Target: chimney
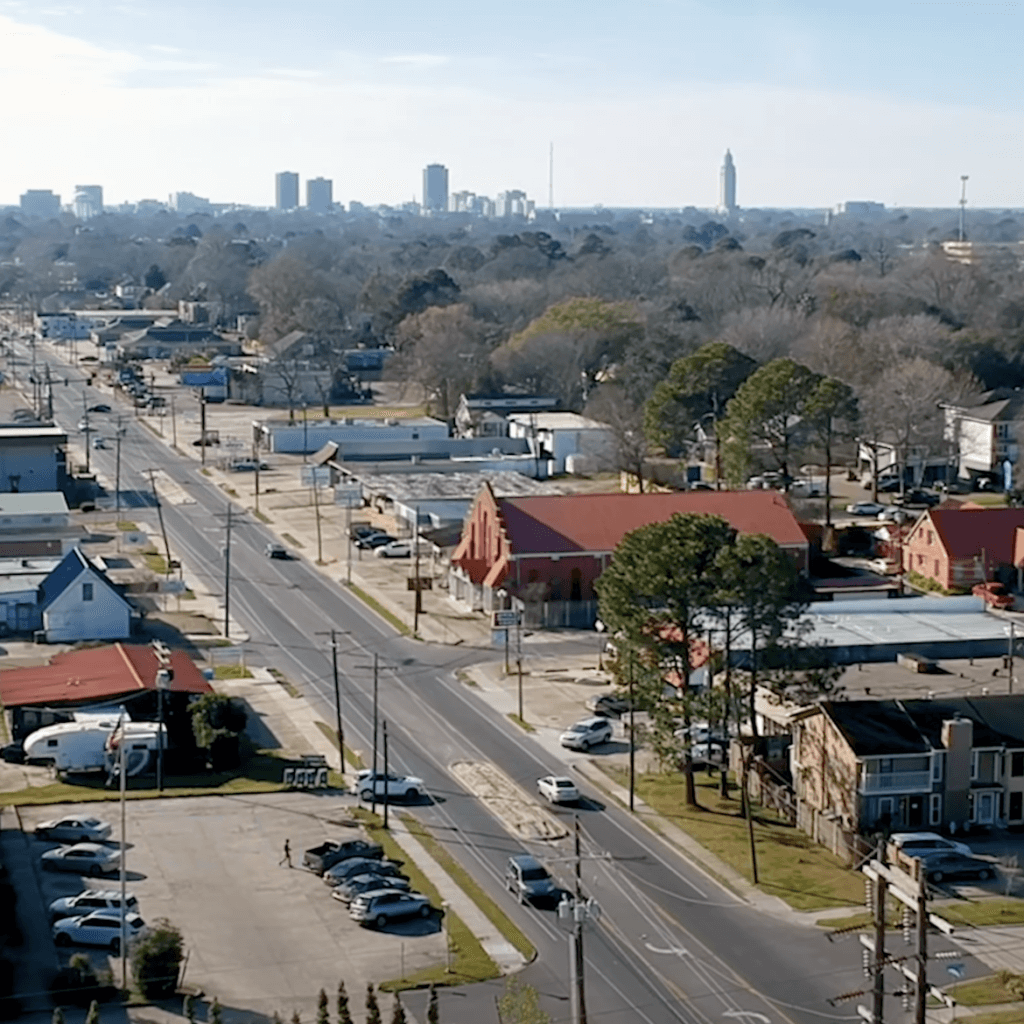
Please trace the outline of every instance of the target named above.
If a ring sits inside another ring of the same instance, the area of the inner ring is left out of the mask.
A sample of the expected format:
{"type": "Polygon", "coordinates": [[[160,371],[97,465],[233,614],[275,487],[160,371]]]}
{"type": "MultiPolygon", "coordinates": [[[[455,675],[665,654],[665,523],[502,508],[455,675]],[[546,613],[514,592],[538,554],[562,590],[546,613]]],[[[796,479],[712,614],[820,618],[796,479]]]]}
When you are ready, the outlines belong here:
{"type": "Polygon", "coordinates": [[[952,829],[963,830],[969,822],[969,798],[971,783],[971,767],[973,743],[973,721],[957,714],[955,719],[943,721],[941,736],[946,751],[944,817],[952,829]]]}

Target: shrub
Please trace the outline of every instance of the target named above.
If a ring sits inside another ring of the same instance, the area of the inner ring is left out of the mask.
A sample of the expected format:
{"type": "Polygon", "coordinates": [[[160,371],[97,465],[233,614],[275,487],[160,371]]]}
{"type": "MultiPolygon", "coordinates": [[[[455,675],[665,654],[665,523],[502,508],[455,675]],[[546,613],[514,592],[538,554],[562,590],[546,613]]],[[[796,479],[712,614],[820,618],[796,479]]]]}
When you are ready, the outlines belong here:
{"type": "Polygon", "coordinates": [[[239,762],[239,735],[245,728],[248,714],[239,703],[226,695],[218,694],[206,694],[191,705],[193,731],[197,747],[208,749],[211,766],[215,771],[237,766],[239,762]]]}
{"type": "Polygon", "coordinates": [[[178,976],[182,955],[182,937],[180,931],[166,919],[159,919],[149,932],[134,942],[131,949],[131,960],[133,976],[142,994],[147,998],[165,998],[173,994],[177,986],[178,976]]]}
{"type": "Polygon", "coordinates": [[[80,953],[71,957],[69,964],[58,971],[50,986],[51,996],[55,1004],[68,1004],[86,1009],[93,1002],[107,1001],[113,997],[115,991],[109,972],[97,973],[87,955],[80,953]]]}

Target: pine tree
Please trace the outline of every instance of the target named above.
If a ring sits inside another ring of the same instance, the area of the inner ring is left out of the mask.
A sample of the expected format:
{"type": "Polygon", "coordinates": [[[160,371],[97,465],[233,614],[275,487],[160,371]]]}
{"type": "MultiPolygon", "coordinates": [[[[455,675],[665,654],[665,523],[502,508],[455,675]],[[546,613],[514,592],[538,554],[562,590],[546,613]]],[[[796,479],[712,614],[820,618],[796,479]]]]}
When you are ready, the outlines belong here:
{"type": "Polygon", "coordinates": [[[349,1007],[349,999],[344,980],[339,981],[337,993],[337,1024],[353,1024],[351,1013],[349,1007]]]}
{"type": "Polygon", "coordinates": [[[396,994],[393,1006],[393,1010],[391,1020],[391,1024],[407,1024],[407,1019],[399,996],[396,994]]]}
{"type": "Polygon", "coordinates": [[[189,1024],[195,1024],[196,1004],[196,997],[191,993],[187,993],[183,1000],[183,1014],[186,1018],[189,1024]]]}
{"type": "Polygon", "coordinates": [[[438,993],[433,983],[429,990],[429,996],[427,1012],[427,1020],[428,1024],[440,1024],[439,1012],[438,993]]]}
{"type": "Polygon", "coordinates": [[[366,1002],[366,1008],[367,1012],[366,1019],[366,1024],[383,1024],[379,1007],[372,983],[367,985],[366,1002]]]}
{"type": "Polygon", "coordinates": [[[322,987],[318,995],[317,1024],[330,1024],[329,1009],[329,1003],[327,993],[322,987]]]}
{"type": "Polygon", "coordinates": [[[92,1000],[89,1007],[85,1020],[85,1024],[100,1024],[100,1015],[98,1003],[96,1000],[92,1000]]]}
{"type": "Polygon", "coordinates": [[[215,997],[210,1007],[209,1014],[209,1018],[210,1024],[223,1024],[222,1009],[218,999],[215,997]]]}

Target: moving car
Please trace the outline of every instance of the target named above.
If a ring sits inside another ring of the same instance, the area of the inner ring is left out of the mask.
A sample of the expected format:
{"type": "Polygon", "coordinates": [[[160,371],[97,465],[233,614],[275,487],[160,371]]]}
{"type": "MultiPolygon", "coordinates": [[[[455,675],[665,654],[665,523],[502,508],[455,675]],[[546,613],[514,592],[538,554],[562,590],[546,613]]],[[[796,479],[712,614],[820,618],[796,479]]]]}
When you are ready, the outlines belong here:
{"type": "Polygon", "coordinates": [[[846,512],[851,515],[860,516],[876,516],[885,511],[887,506],[876,502],[865,501],[850,504],[846,506],[846,512]]]}
{"type": "Polygon", "coordinates": [[[918,489],[914,489],[895,499],[896,503],[904,507],[931,507],[940,503],[941,499],[939,495],[918,489]]]}
{"type": "Polygon", "coordinates": [[[995,608],[1005,609],[1014,607],[1014,596],[1007,591],[1005,585],[997,581],[988,581],[972,586],[972,594],[981,597],[985,603],[995,608]]]}
{"type": "Polygon", "coordinates": [[[120,851],[92,843],[79,843],[72,846],[62,847],[44,852],[41,859],[41,865],[44,870],[58,870],[93,876],[115,872],[120,868],[120,851]]]}
{"type": "Polygon", "coordinates": [[[397,798],[417,799],[424,790],[423,781],[419,778],[403,776],[380,772],[375,773],[369,769],[362,769],[356,773],[356,786],[360,796],[365,801],[397,798]]]}
{"type": "Polygon", "coordinates": [[[623,697],[610,693],[590,696],[586,702],[586,707],[598,716],[618,718],[630,712],[631,706],[628,697],[623,697]]]}
{"type": "Polygon", "coordinates": [[[559,739],[561,745],[566,748],[583,751],[587,751],[593,746],[607,742],[612,738],[612,727],[607,717],[593,717],[576,723],[563,732],[559,739]]]}
{"type": "Polygon", "coordinates": [[[273,559],[281,559],[285,560],[289,559],[289,555],[287,549],[282,545],[275,543],[267,543],[265,550],[266,557],[273,559]]]}
{"type": "Polygon", "coordinates": [[[428,897],[420,893],[402,892],[394,890],[382,890],[360,894],[351,902],[349,913],[351,918],[364,924],[371,923],[378,927],[384,927],[389,921],[414,916],[429,917],[433,910],[428,897]]]}
{"type": "Polygon", "coordinates": [[[327,841],[317,846],[306,850],[303,856],[303,866],[320,875],[340,861],[354,857],[377,859],[383,859],[383,848],[381,844],[360,839],[355,839],[343,842],[327,841]]]}
{"type": "Polygon", "coordinates": [[[91,445],[94,450],[107,450],[107,444],[105,440],[102,436],[96,436],[91,440],[91,445]]]}
{"type": "Polygon", "coordinates": [[[938,852],[923,858],[925,877],[930,882],[938,883],[945,880],[968,879],[989,880],[995,876],[995,868],[991,862],[954,852],[938,852]]]}
{"type": "Polygon", "coordinates": [[[947,838],[933,832],[903,832],[890,835],[890,842],[910,856],[916,857],[927,856],[931,851],[956,852],[968,857],[973,856],[973,850],[967,845],[947,838]]]}
{"type": "Polygon", "coordinates": [[[111,405],[104,403],[100,403],[89,407],[87,411],[90,413],[111,413],[111,405]]]}
{"type": "MultiPolygon", "coordinates": [[[[75,895],[54,900],[48,908],[51,922],[62,918],[81,916],[97,911],[108,910],[117,913],[121,907],[121,893],[117,890],[102,890],[88,889],[75,895]]],[[[125,905],[129,912],[137,912],[138,905],[136,896],[128,891],[125,900],[125,905]]]]}
{"type": "Polygon", "coordinates": [[[558,889],[552,877],[545,867],[534,856],[527,854],[512,855],[507,863],[505,884],[508,890],[513,893],[521,904],[537,900],[552,899],[556,896],[558,889]]]}
{"type": "Polygon", "coordinates": [[[580,794],[572,779],[564,776],[556,776],[550,775],[537,780],[538,793],[553,804],[574,803],[578,801],[580,794]]]}
{"type": "MultiPolygon", "coordinates": [[[[82,916],[63,918],[53,925],[52,932],[55,944],[65,946],[73,944],[107,947],[115,955],[120,953],[122,925],[120,911],[112,910],[104,910],[82,916]]],[[[124,926],[126,938],[129,943],[144,932],[146,925],[137,913],[129,912],[125,915],[124,926]]]]}
{"type": "Polygon", "coordinates": [[[331,892],[331,897],[346,904],[350,904],[355,897],[367,892],[374,892],[382,890],[390,890],[406,892],[410,891],[410,885],[407,879],[367,873],[357,875],[334,887],[331,892]]]}
{"type": "Polygon", "coordinates": [[[389,883],[384,879],[398,878],[403,879],[407,877],[400,870],[402,864],[388,860],[377,860],[368,858],[356,857],[341,861],[326,871],[323,876],[324,882],[333,888],[354,877],[361,874],[372,874],[382,878],[381,889],[389,883]]]}
{"type": "Polygon", "coordinates": [[[71,816],[63,818],[47,820],[37,825],[35,831],[35,837],[71,843],[101,843],[111,836],[112,828],[110,823],[92,816],[86,817],[71,816]]]}

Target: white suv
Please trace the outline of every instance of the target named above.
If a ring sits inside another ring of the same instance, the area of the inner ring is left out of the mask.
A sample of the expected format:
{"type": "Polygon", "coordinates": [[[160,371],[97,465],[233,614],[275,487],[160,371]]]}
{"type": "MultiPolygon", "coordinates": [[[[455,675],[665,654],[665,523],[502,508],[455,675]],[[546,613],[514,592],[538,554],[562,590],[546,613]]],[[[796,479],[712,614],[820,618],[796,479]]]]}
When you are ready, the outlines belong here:
{"type": "Polygon", "coordinates": [[[955,852],[968,857],[973,856],[973,850],[967,845],[944,837],[935,832],[904,832],[891,834],[890,840],[894,845],[909,856],[913,857],[924,856],[937,851],[944,852],[955,852]]]}
{"type": "MultiPolygon", "coordinates": [[[[120,912],[113,910],[105,910],[83,916],[60,919],[53,926],[53,937],[56,945],[63,946],[75,944],[105,947],[117,956],[121,950],[121,921],[120,912]]],[[[125,915],[124,930],[126,938],[129,943],[144,932],[146,926],[138,914],[129,912],[125,915]]]]}
{"type": "Polygon", "coordinates": [[[575,750],[586,751],[596,745],[610,741],[613,733],[612,726],[609,720],[604,717],[593,717],[576,723],[560,735],[560,742],[563,747],[575,750]]]}
{"type": "MultiPolygon", "coordinates": [[[[110,910],[116,913],[120,909],[121,903],[120,891],[115,890],[88,890],[72,896],[59,898],[50,904],[49,909],[51,922],[61,918],[85,915],[97,910],[110,910]]],[[[130,892],[126,894],[125,904],[129,912],[137,912],[138,905],[136,896],[130,892]]]]}

